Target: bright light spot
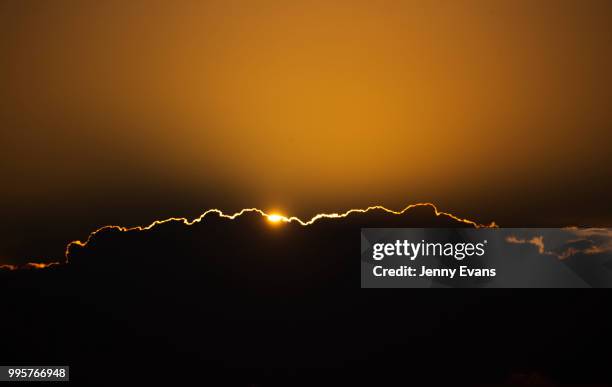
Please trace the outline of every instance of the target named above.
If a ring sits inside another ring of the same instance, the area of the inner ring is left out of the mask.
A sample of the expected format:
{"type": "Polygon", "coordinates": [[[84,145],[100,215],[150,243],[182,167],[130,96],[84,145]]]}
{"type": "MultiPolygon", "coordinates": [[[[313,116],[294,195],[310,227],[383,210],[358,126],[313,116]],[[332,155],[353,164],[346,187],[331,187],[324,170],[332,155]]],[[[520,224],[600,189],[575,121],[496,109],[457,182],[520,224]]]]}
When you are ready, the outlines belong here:
{"type": "Polygon", "coordinates": [[[270,222],[277,223],[285,219],[284,218],[284,217],[278,214],[271,214],[267,216],[267,217],[270,222]]]}

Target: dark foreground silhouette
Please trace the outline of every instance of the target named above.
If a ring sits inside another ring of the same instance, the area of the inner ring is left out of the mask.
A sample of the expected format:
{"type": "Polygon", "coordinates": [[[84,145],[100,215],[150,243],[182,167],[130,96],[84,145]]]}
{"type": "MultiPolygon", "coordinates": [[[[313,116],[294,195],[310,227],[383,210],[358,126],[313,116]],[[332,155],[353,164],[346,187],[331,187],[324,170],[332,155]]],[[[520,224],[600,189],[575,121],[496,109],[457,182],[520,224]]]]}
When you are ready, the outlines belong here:
{"type": "Polygon", "coordinates": [[[610,304],[607,291],[591,290],[360,289],[360,227],[470,227],[444,216],[436,217],[431,208],[418,208],[400,216],[374,212],[318,222],[306,228],[296,224],[271,224],[258,214],[247,214],[232,221],[211,214],[202,222],[188,227],[175,221],[144,232],[105,231],[97,235],[86,247],[72,247],[69,264],[45,269],[0,272],[2,342],[0,346],[0,364],[31,365],[71,365],[71,380],[78,382],[109,384],[116,380],[152,380],[250,383],[278,381],[289,375],[308,384],[370,382],[374,385],[393,380],[401,385],[449,383],[505,383],[518,373],[533,371],[546,376],[546,383],[567,382],[577,384],[608,380],[606,351],[610,343],[610,304]]]}

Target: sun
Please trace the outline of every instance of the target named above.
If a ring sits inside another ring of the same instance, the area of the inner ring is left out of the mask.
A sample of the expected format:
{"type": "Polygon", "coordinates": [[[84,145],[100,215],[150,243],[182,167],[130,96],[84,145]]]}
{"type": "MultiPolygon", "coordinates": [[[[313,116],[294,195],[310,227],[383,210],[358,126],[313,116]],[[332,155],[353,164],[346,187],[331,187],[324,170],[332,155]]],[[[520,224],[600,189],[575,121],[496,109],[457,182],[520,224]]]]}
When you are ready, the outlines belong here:
{"type": "Polygon", "coordinates": [[[274,223],[278,223],[285,220],[286,218],[283,216],[279,214],[269,214],[271,215],[267,215],[267,219],[271,222],[274,223]]]}

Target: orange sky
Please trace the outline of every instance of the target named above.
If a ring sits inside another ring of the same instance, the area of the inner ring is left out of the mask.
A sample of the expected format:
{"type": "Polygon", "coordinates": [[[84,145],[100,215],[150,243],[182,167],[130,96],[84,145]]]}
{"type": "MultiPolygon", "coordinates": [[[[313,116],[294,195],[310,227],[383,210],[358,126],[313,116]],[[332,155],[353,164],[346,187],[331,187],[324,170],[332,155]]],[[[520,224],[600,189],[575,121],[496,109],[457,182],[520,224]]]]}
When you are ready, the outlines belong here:
{"type": "Polygon", "coordinates": [[[487,223],[528,208],[536,222],[609,222],[609,210],[601,213],[609,198],[612,77],[612,4],[608,1],[324,1],[53,1],[4,1],[0,7],[0,80],[1,172],[7,182],[0,194],[8,219],[44,212],[85,217],[84,211],[92,211],[86,225],[120,221],[139,223],[170,214],[187,195],[190,201],[177,215],[190,215],[209,207],[261,207],[301,215],[378,203],[397,208],[414,201],[430,201],[487,223]],[[96,211],[106,201],[117,204],[100,216],[96,211]]]}

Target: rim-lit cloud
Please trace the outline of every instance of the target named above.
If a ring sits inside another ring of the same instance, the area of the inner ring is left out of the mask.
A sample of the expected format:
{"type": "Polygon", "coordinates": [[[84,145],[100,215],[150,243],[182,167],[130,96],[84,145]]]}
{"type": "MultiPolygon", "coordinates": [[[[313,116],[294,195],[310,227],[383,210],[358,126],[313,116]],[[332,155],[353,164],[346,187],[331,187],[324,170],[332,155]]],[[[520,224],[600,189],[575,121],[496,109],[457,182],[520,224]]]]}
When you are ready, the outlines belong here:
{"type": "Polygon", "coordinates": [[[559,229],[555,232],[551,232],[546,235],[537,235],[520,237],[513,235],[506,237],[506,242],[513,244],[527,244],[535,246],[539,254],[545,255],[554,256],[560,259],[565,259],[577,255],[591,255],[604,254],[612,252],[612,229],[608,228],[589,228],[567,227],[568,228],[559,229]]]}

